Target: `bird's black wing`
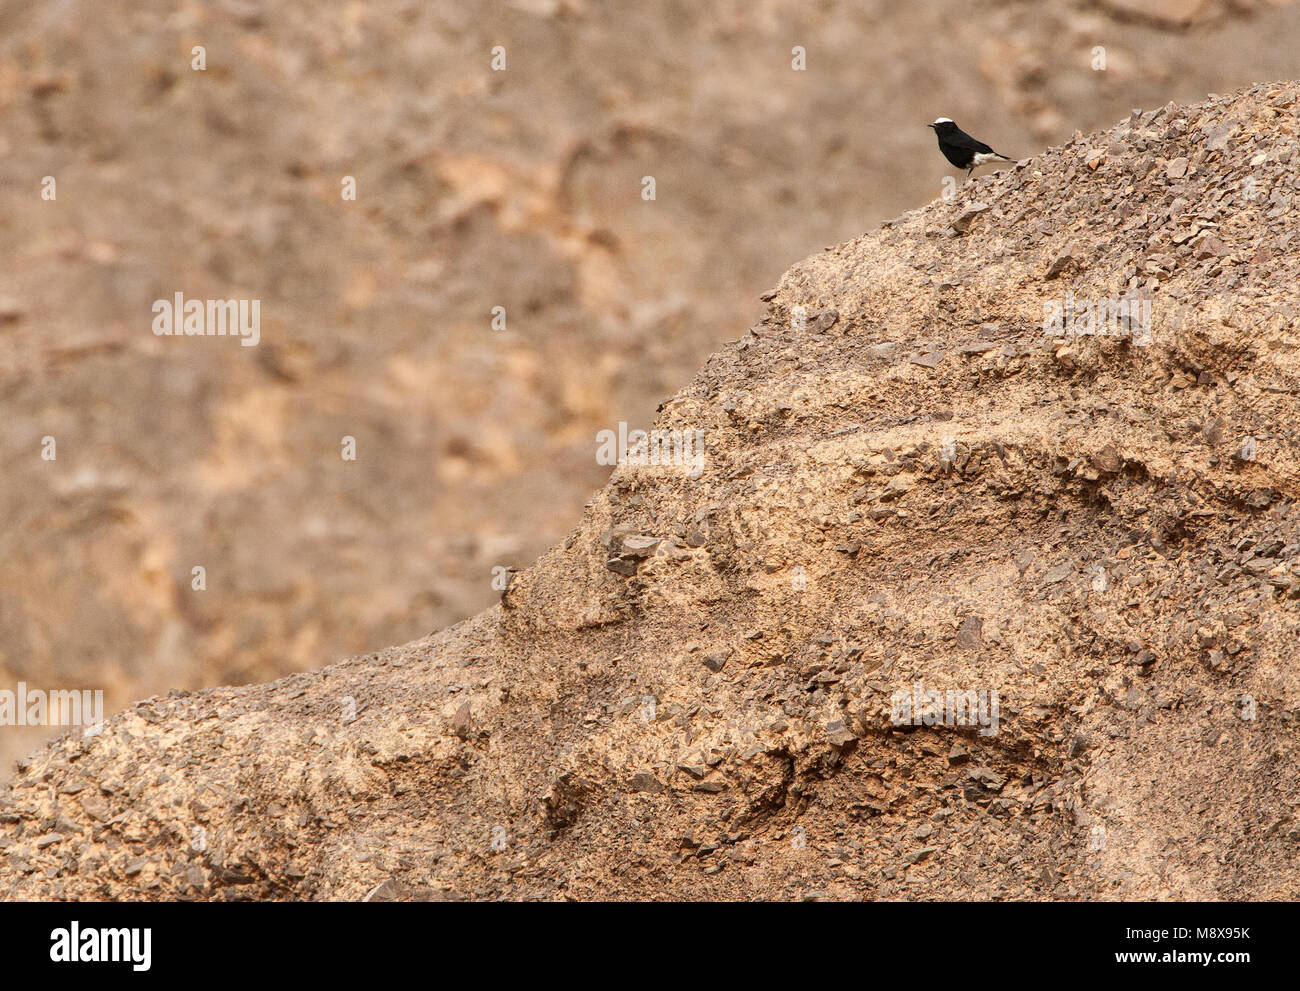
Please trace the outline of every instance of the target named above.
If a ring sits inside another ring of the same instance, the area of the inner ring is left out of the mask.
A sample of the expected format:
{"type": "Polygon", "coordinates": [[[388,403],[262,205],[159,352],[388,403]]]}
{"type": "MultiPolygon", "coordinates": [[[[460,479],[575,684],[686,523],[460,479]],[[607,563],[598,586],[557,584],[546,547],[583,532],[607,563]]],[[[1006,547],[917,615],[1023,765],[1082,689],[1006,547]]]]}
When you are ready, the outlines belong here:
{"type": "Polygon", "coordinates": [[[954,134],[945,136],[944,140],[951,144],[961,148],[970,150],[977,153],[990,154],[996,154],[991,147],[958,129],[954,134]]]}

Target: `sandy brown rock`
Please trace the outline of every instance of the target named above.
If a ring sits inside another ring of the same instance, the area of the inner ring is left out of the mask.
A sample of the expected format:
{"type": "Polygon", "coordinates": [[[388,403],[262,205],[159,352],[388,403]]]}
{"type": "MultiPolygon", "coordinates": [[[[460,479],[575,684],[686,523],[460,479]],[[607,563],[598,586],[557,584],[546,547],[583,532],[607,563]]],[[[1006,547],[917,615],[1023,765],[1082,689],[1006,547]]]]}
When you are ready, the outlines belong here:
{"type": "MultiPolygon", "coordinates": [[[[595,432],[623,421],[638,427],[753,315],[753,299],[795,259],[933,198],[954,175],[924,124],[944,112],[1016,157],[1111,123],[1134,107],[1197,98],[1291,72],[1300,43],[1300,6],[1232,0],[1144,5],[1165,12],[1194,7],[1195,22],[1131,15],[1134,5],[1081,0],[1020,0],[978,5],[951,0],[721,0],[703,5],[601,0],[374,0],[327,6],[313,0],[98,0],[78,5],[8,4],[0,46],[0,392],[5,416],[0,442],[0,687],[103,689],[110,712],[168,690],[263,682],[442,629],[494,603],[493,569],[524,566],[557,541],[609,473],[591,457],[595,432]],[[194,298],[252,297],[262,301],[262,343],[154,338],[150,304],[179,290],[194,298]],[[657,200],[641,201],[640,179],[658,177],[657,200]],[[496,44],[509,50],[508,71],[489,68],[496,44]],[[39,457],[44,436],[58,439],[57,463],[39,457]],[[358,461],[340,459],[342,437],[357,439],[358,461]],[[356,178],[358,199],[341,200],[342,177],[356,178]],[[45,175],[57,179],[57,200],[40,198],[45,175]],[[208,68],[191,69],[192,46],[202,44],[208,68]],[[206,589],[192,588],[193,567],[207,568],[206,589]],[[806,49],[806,71],[792,68],[794,46],[806,49]]],[[[0,735],[0,780],[52,731],[8,727],[0,735]]]]}
{"type": "Polygon", "coordinates": [[[0,801],[0,882],[9,898],[774,898],[1277,899],[1297,897],[1300,562],[1296,197],[1300,184],[1296,84],[1286,82],[1187,107],[1168,105],[1009,168],[791,268],[768,299],[766,314],[661,409],[659,429],[706,432],[707,462],[698,480],[676,466],[618,468],[568,538],[515,578],[501,605],[435,636],[263,686],[152,698],[115,718],[96,738],[66,737],[29,761],[0,801]],[[1076,305],[1133,294],[1151,301],[1150,336],[1049,336],[1044,309],[1069,294],[1076,305]],[[998,727],[896,724],[894,694],[914,687],[999,693],[998,727]],[[1070,263],[1048,279],[1049,264],[1069,245],[1070,263]]]}

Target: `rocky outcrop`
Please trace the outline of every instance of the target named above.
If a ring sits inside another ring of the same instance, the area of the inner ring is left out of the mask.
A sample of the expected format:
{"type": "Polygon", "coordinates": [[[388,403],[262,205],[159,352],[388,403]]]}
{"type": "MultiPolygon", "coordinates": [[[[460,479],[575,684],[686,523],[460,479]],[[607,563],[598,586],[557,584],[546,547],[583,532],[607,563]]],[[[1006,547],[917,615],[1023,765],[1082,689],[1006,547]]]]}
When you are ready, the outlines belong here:
{"type": "Polygon", "coordinates": [[[656,424],[669,464],[620,466],[565,540],[516,577],[499,606],[432,637],[262,686],[152,698],[117,716],[95,737],[68,736],[28,761],[0,801],[0,883],[12,898],[780,898],[1275,899],[1297,897],[1300,551],[1295,206],[1300,177],[1296,84],[1286,82],[1189,107],[1164,106],[1011,167],[793,267],[766,298],[766,314],[662,407],[656,424]],[[976,711],[921,718],[931,692],[976,700],[976,711]],[[703,430],[703,470],[670,462],[703,430]]]}
{"type": "MultiPolygon", "coordinates": [[[[442,629],[495,603],[494,573],[528,564],[558,540],[609,474],[591,455],[596,430],[648,426],[655,408],[754,317],[753,301],[794,260],[937,196],[952,172],[924,124],[945,113],[1008,154],[1024,155],[1169,99],[1197,99],[1291,72],[1300,43],[1300,4],[1270,0],[1003,0],[999,3],[725,0],[703,5],[601,0],[366,0],[323,13],[315,0],[95,1],[64,17],[61,5],[9,4],[0,46],[0,382],[0,521],[0,688],[102,689],[109,713],[166,690],[261,683],[442,629]],[[187,298],[260,300],[260,343],[154,337],[152,303],[187,298]],[[657,179],[657,199],[643,201],[643,176],[657,179]]],[[[52,735],[43,727],[6,726],[0,734],[0,777],[52,735]]]]}

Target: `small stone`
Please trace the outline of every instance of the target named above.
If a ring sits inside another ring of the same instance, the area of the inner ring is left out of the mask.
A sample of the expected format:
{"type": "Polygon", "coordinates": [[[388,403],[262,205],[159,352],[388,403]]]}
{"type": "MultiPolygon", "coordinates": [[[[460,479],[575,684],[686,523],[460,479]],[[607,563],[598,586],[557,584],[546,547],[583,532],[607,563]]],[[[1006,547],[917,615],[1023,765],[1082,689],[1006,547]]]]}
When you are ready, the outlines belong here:
{"type": "Polygon", "coordinates": [[[835,720],[828,723],[826,727],[827,738],[832,745],[838,748],[843,747],[857,738],[848,728],[843,720],[835,720]]]}
{"type": "Polygon", "coordinates": [[[632,535],[624,538],[622,542],[623,552],[623,557],[631,557],[644,559],[653,555],[655,551],[662,542],[662,538],[642,535],[632,535]]]}
{"type": "Polygon", "coordinates": [[[402,900],[405,892],[402,884],[395,879],[390,878],[372,888],[368,894],[361,900],[365,902],[397,902],[402,900]]]}
{"type": "Polygon", "coordinates": [[[822,311],[812,323],[812,330],[817,333],[824,333],[830,329],[839,319],[838,311],[832,308],[822,311]]]}
{"type": "Polygon", "coordinates": [[[989,204],[976,202],[971,204],[957,217],[951,223],[952,228],[959,233],[966,233],[969,229],[973,220],[981,213],[989,209],[989,204]]]}
{"type": "Polygon", "coordinates": [[[1118,473],[1123,466],[1123,462],[1118,452],[1114,446],[1108,444],[1090,458],[1092,464],[1101,472],[1112,474],[1118,473]]]}
{"type": "Polygon", "coordinates": [[[109,810],[106,802],[96,794],[89,794],[82,796],[79,800],[82,809],[92,818],[98,821],[105,821],[109,816],[109,810]]]}
{"type": "Polygon", "coordinates": [[[1198,260],[1204,260],[1210,258],[1223,256],[1228,253],[1228,249],[1222,240],[1212,234],[1207,233],[1200,236],[1192,245],[1193,256],[1198,260]]]}
{"type": "Polygon", "coordinates": [[[1205,146],[1206,151],[1221,151],[1226,149],[1230,140],[1239,129],[1239,125],[1234,121],[1227,121],[1207,131],[1207,138],[1205,146]]]}
{"type": "Polygon", "coordinates": [[[1046,279],[1056,279],[1071,262],[1077,261],[1075,254],[1077,248],[1075,243],[1071,242],[1067,247],[1055,256],[1049,264],[1045,274],[1046,279]]]}
{"type": "Polygon", "coordinates": [[[983,621],[981,617],[972,615],[964,619],[957,633],[956,642],[957,648],[971,650],[977,649],[981,646],[983,639],[982,631],[983,627],[983,621]]]}
{"type": "Polygon", "coordinates": [[[464,702],[457,710],[452,719],[451,725],[452,731],[458,738],[464,740],[469,737],[472,723],[471,712],[471,706],[469,702],[464,702]]]}
{"type": "Polygon", "coordinates": [[[931,369],[938,367],[942,362],[944,358],[944,352],[937,350],[921,354],[915,354],[910,357],[909,361],[914,364],[931,369]]]}
{"type": "Polygon", "coordinates": [[[999,791],[1006,785],[1006,777],[987,767],[977,766],[969,770],[968,775],[970,779],[993,791],[999,791]]]}
{"type": "Polygon", "coordinates": [[[1054,585],[1058,582],[1066,581],[1074,571],[1074,565],[1068,561],[1063,564],[1059,564],[1043,575],[1043,585],[1054,585]]]}
{"type": "Polygon", "coordinates": [[[643,792],[655,794],[661,793],[665,786],[648,770],[637,771],[633,776],[629,784],[630,790],[634,792],[643,792]]]}
{"type": "Polygon", "coordinates": [[[878,497],[880,501],[888,502],[900,497],[912,489],[915,483],[913,478],[905,475],[897,475],[890,480],[878,497]]]}

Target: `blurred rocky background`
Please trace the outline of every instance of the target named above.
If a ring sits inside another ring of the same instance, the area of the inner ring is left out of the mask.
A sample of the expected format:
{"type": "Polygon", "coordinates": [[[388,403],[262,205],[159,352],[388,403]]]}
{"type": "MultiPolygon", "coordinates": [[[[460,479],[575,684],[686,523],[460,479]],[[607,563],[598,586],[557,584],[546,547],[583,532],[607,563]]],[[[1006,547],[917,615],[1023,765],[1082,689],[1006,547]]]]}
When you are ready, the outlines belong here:
{"type": "MultiPolygon", "coordinates": [[[[856,0],[721,0],[709,4],[563,0],[316,2],[8,1],[0,15],[0,688],[103,688],[110,711],[147,694],[269,679],[420,636],[469,616],[494,600],[492,568],[521,566],[565,534],[610,470],[595,463],[595,433],[622,420],[641,427],[720,342],[737,336],[760,313],[757,298],[795,260],[940,196],[948,169],[924,124],[943,113],[1016,158],[1150,107],[1295,74],[1300,7],[1261,0],[856,0]],[[188,297],[261,299],[261,345],[245,349],[231,339],[154,337],[151,303],[180,291],[188,297]],[[356,437],[357,461],[340,458],[342,437],[356,437]],[[356,177],[357,200],[340,197],[342,177],[356,177]],[[56,438],[57,461],[41,460],[43,437],[56,438]],[[492,48],[505,47],[506,71],[491,71],[492,48]],[[656,178],[656,200],[641,199],[643,176],[656,178]],[[43,177],[56,178],[57,199],[41,199],[43,177]],[[193,567],[206,569],[206,591],[191,589],[193,567]],[[806,71],[792,70],[793,47],[806,49],[806,71]],[[505,307],[506,330],[492,329],[492,308],[505,307]],[[207,69],[190,68],[201,44],[207,69]]],[[[1,775],[53,730],[0,727],[1,775]]]]}

